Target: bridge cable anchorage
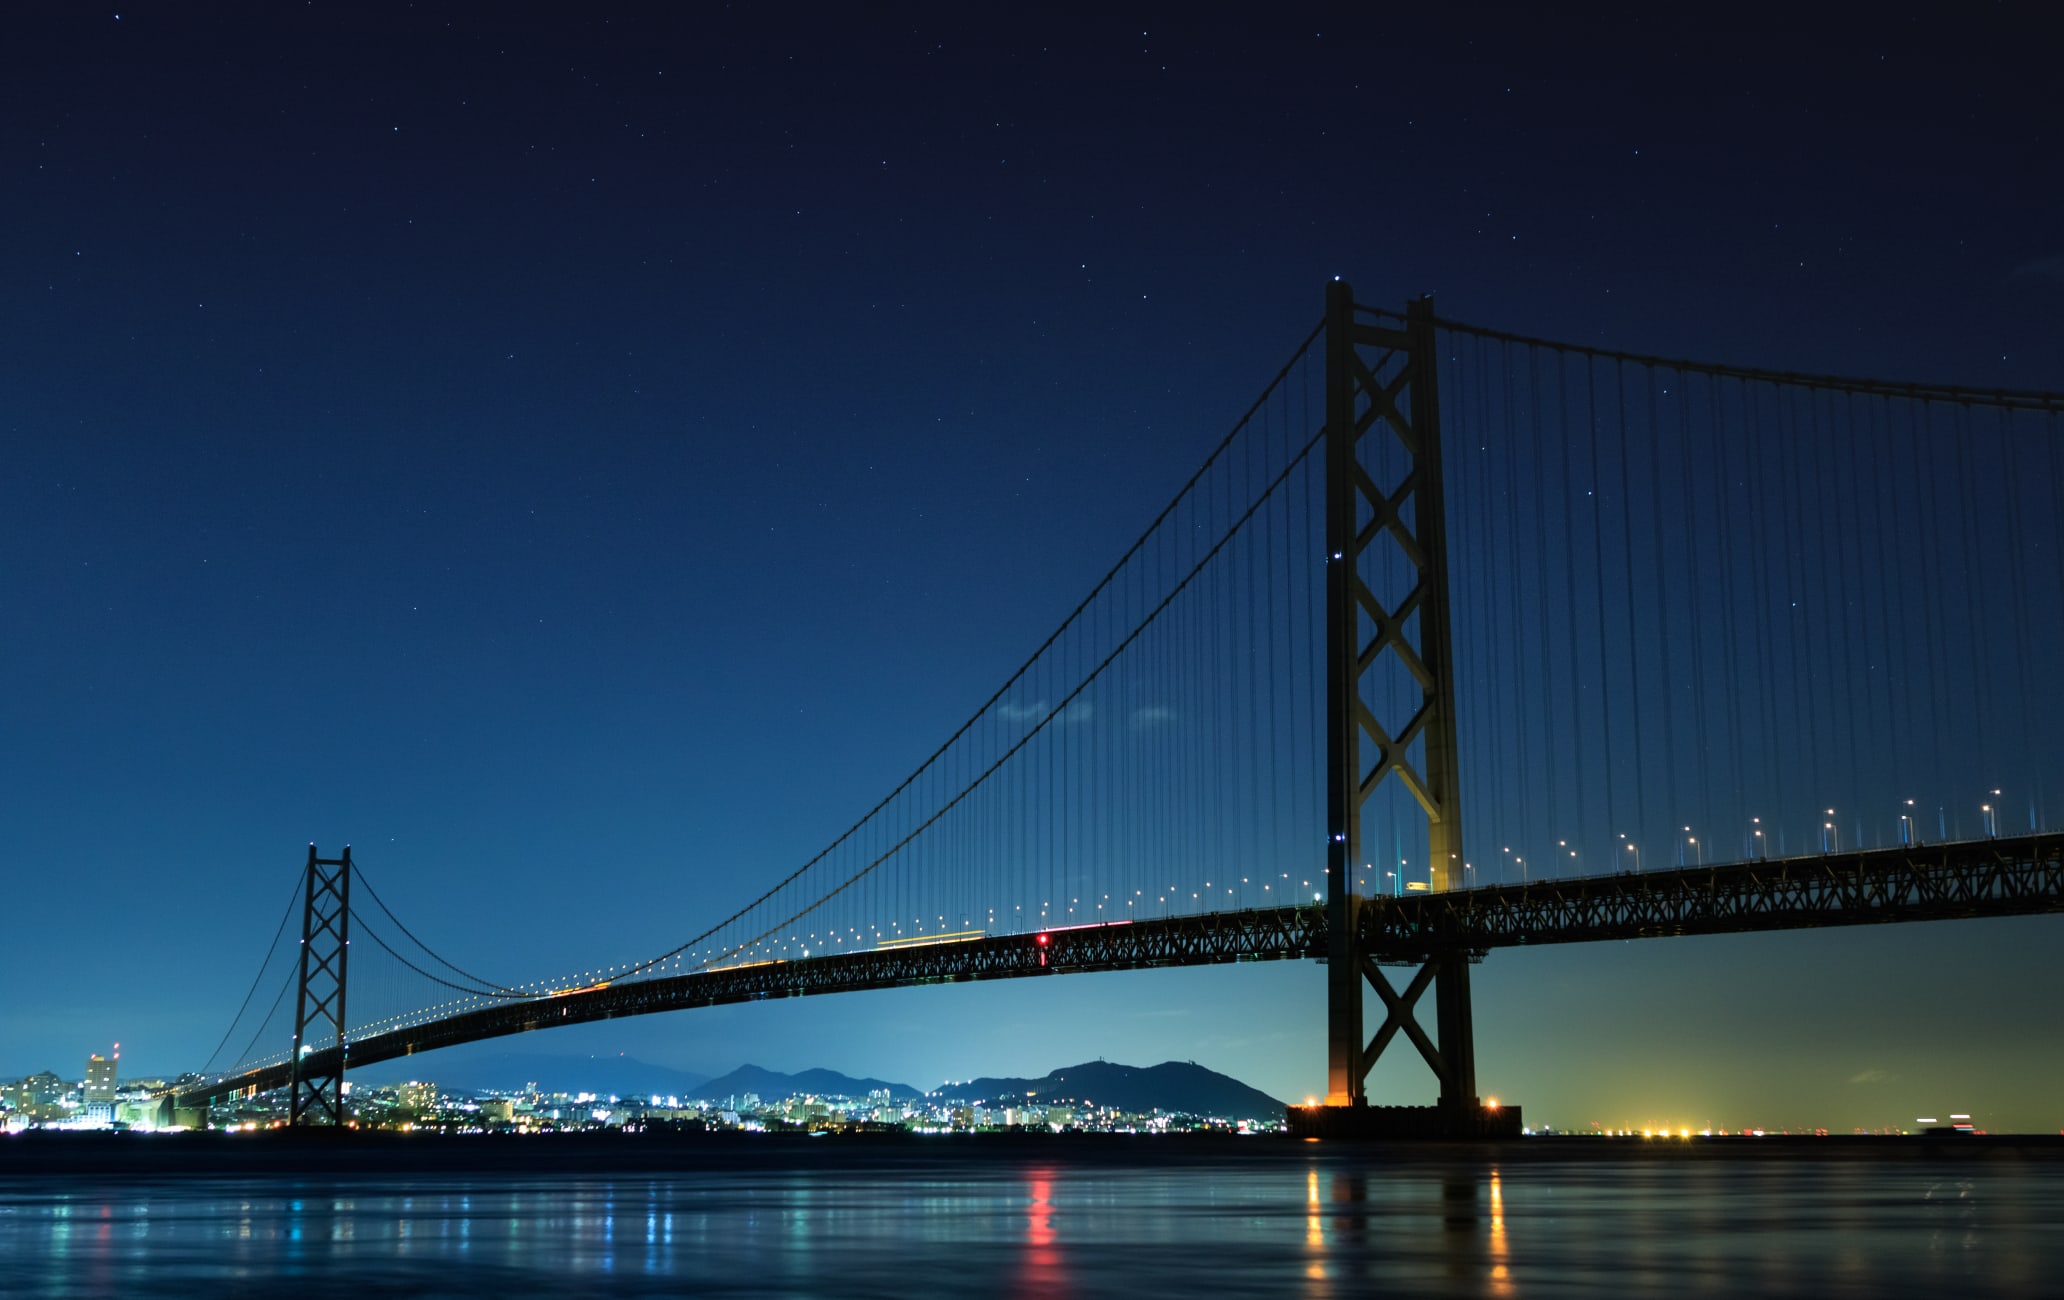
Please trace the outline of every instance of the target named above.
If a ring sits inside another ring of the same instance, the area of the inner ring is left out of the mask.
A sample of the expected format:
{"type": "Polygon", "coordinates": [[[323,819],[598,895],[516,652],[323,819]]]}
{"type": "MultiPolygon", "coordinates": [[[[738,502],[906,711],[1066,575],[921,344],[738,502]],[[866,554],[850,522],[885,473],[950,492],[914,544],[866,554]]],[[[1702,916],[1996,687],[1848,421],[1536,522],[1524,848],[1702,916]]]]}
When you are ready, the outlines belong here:
{"type": "MultiPolygon", "coordinates": [[[[1258,397],[1157,516],[1053,632],[994,693],[908,776],[827,846],[752,901],[685,942],[654,957],[629,965],[623,974],[627,977],[645,972],[703,942],[743,918],[798,879],[860,831],[945,755],[956,743],[991,712],[1105,590],[1178,508],[1283,381],[1290,375],[1326,327],[1323,319],[1307,336],[1258,397]]],[[[708,960],[723,961],[743,950],[735,949],[708,960]]],[[[986,772],[965,789],[972,789],[988,776],[986,772]]]]}
{"type": "MultiPolygon", "coordinates": [[[[1018,740],[950,800],[861,869],[805,907],[751,939],[742,941],[715,959],[723,962],[748,950],[820,908],[880,866],[943,817],[992,776],[1054,720],[1064,716],[1068,707],[1154,622],[1223,549],[1325,436],[1323,429],[1307,441],[1294,460],[1281,471],[1262,494],[1132,631],[1053,708],[1042,715],[1018,740]]],[[[644,964],[648,968],[672,954],[665,954],[644,964]]]]}
{"type": "Polygon", "coordinates": [[[272,961],[293,912],[295,902],[300,892],[300,883],[298,879],[290,890],[287,903],[266,954],[235,1016],[230,1023],[220,1041],[199,1072],[205,1075],[213,1065],[240,1022],[272,961]]]}

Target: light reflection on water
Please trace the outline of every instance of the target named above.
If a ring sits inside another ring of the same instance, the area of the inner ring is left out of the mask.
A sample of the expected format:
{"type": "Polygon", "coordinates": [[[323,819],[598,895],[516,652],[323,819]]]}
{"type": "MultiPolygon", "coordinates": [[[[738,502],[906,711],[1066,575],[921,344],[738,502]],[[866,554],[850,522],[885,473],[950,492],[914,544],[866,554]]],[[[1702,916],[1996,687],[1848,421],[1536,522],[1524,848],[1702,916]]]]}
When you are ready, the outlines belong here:
{"type": "Polygon", "coordinates": [[[1512,1296],[1617,1294],[1962,1295],[2043,1293],[2064,1272],[2064,1171],[2045,1161],[1518,1161],[1281,1150],[1253,1158],[1169,1159],[1143,1148],[1143,1160],[971,1152],[826,1160],[809,1168],[722,1169],[658,1176],[0,1179],[0,1296],[347,1294],[627,1294],[904,1296],[993,1292],[999,1297],[1218,1295],[1337,1297],[1378,1293],[1512,1296]]]}

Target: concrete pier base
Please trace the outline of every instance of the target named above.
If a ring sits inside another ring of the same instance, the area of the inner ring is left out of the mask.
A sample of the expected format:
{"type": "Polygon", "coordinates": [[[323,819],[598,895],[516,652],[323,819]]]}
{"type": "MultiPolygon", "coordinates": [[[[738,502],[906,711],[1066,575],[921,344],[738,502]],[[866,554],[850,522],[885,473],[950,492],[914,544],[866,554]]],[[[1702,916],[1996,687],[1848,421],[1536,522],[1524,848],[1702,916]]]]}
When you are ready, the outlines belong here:
{"type": "Polygon", "coordinates": [[[1438,1106],[1290,1106],[1285,1109],[1289,1132],[1292,1137],[1377,1140],[1518,1138],[1522,1131],[1522,1110],[1517,1104],[1478,1108],[1457,1114],[1438,1106]]]}

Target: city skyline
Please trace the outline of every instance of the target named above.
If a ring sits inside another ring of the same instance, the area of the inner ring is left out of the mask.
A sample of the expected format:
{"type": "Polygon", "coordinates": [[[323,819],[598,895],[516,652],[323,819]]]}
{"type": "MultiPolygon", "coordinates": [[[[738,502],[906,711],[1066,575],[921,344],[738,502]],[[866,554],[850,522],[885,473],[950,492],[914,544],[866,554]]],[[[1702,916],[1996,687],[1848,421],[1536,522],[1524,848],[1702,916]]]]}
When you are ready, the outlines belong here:
{"type": "MultiPolygon", "coordinates": [[[[580,1127],[637,1129],[642,1118],[707,1117],[716,1128],[740,1129],[739,1115],[843,1126],[848,1118],[930,1131],[1042,1127],[1085,1132],[1188,1131],[1172,1117],[1278,1132],[1285,1108],[1317,1105],[1317,1098],[1269,1099],[1230,1076],[1173,1061],[1149,1068],[1099,1061],[1056,1067],[1038,1078],[947,1079],[927,1088],[896,1080],[857,1078],[820,1066],[788,1074],[745,1063],[716,1077],[661,1070],[636,1060],[533,1056],[512,1067],[505,1057],[468,1064],[464,1052],[427,1058],[472,1082],[450,1083],[451,1073],[377,1066],[359,1071],[345,1093],[353,1122],[363,1127],[401,1127],[395,1106],[428,1112],[443,1103],[446,1131],[465,1133],[490,1102],[529,1098],[525,1113],[563,1121],[558,1132],[580,1127]],[[1159,1087],[1175,1098],[1195,1095],[1200,1073],[1215,1094],[1250,1094],[1242,1103],[1160,1105],[1137,1099],[1159,1087]],[[647,1087],[626,1086],[626,1069],[646,1077],[647,1087]],[[1113,1088],[1134,1100],[1110,1101],[1113,1088]],[[1068,1082],[1086,1070],[1093,1082],[1068,1082]]],[[[143,1132],[186,1131],[192,1117],[173,1105],[174,1080],[145,1077],[108,1085],[102,1098],[94,1096],[96,1053],[79,1081],[45,1070],[0,1085],[0,1130],[42,1127],[82,1132],[124,1126],[143,1132]]],[[[1988,1116],[1935,1106],[1936,1114],[1841,1128],[1811,1116],[1776,1114],[1719,1123],[1679,1106],[1661,1104],[1599,1120],[1539,1115],[1524,1127],[1526,1135],[1596,1137],[1939,1136],[1955,1125],[1981,1136],[1991,1134],[1988,1116]]],[[[209,1124],[227,1130],[272,1128],[288,1122],[284,1091],[215,1103],[209,1124]]]]}
{"type": "MultiPolygon", "coordinates": [[[[513,981],[649,958],[820,849],[961,721],[1117,557],[1310,326],[1333,275],[1385,308],[1430,289],[1456,318],[1576,342],[1777,368],[2058,390],[2064,272],[2036,187],[2056,162],[2013,39],[2013,24],[1802,29],[1789,49],[1669,18],[1582,43],[1509,16],[1489,31],[1348,18],[1003,23],[945,13],[787,34],[757,21],[611,12],[568,26],[456,7],[375,21],[323,13],[204,18],[150,7],[37,13],[10,55],[6,146],[30,202],[1,261],[24,306],[4,329],[9,471],[0,482],[0,600],[23,634],[3,647],[6,817],[19,863],[1,944],[0,1077],[119,1039],[147,1075],[197,1068],[228,1022],[310,842],[355,854],[407,922],[462,965],[513,981]]],[[[1561,1118],[1663,1095],[1730,1128],[1796,1106],[1846,1129],[1954,1109],[2040,1132],[2064,1126],[2046,1085],[2061,1064],[2051,919],[2027,918],[1497,952],[1474,976],[1483,1090],[1561,1118]]],[[[1324,1091],[1323,970],[1303,962],[838,995],[611,1022],[522,1040],[703,1070],[738,1060],[945,1078],[1096,1058],[1194,1059],[1289,1100],[1324,1091]]],[[[1428,1100],[1418,1062],[1386,1058],[1371,1094],[1428,1100]]],[[[1875,833],[1896,835],[1899,790],[1886,790],[1875,833]]],[[[1957,805],[1973,834],[1988,777],[1957,805]]]]}

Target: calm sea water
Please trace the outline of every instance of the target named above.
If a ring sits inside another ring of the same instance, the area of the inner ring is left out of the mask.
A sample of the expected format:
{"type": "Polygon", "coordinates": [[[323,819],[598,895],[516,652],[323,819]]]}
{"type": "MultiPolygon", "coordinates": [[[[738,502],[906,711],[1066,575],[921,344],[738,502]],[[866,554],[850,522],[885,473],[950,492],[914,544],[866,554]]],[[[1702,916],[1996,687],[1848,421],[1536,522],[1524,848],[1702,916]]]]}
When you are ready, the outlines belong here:
{"type": "Polygon", "coordinates": [[[1654,1295],[1943,1296],[2064,1294],[2064,1162],[2045,1157],[1928,1160],[1431,1158],[1283,1144],[1263,1153],[1168,1158],[1145,1142],[1133,1153],[1075,1159],[1062,1152],[905,1154],[668,1174],[431,1176],[0,1178],[0,1295],[13,1296],[693,1295],[698,1296],[1081,1296],[1654,1295]]]}

